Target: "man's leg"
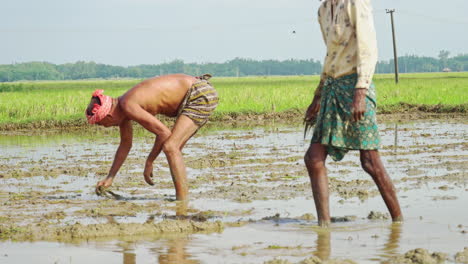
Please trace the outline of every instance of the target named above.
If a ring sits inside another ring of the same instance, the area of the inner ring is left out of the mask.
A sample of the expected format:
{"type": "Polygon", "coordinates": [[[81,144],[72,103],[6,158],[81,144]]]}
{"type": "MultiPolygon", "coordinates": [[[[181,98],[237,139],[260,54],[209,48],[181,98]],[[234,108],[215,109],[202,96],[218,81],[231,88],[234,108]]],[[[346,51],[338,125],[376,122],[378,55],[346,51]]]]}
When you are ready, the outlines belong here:
{"type": "Polygon", "coordinates": [[[325,166],[325,162],[327,155],[325,147],[321,144],[317,143],[310,144],[310,146],[304,158],[305,163],[307,168],[311,183],[312,190],[315,204],[318,217],[318,221],[319,225],[323,227],[327,227],[330,223],[329,202],[329,195],[328,182],[327,171],[325,166]]]}
{"type": "Polygon", "coordinates": [[[396,194],[394,186],[384,167],[384,166],[380,158],[379,152],[376,150],[360,150],[360,156],[362,168],[369,174],[370,174],[376,184],[385,203],[392,217],[393,221],[402,221],[402,215],[399,203],[396,194]]]}
{"type": "Polygon", "coordinates": [[[188,189],[186,173],[186,169],[181,152],[182,148],[192,135],[197,131],[198,127],[191,119],[184,115],[182,115],[177,119],[172,131],[171,136],[165,141],[163,146],[163,150],[167,158],[170,168],[171,174],[174,184],[176,192],[176,200],[188,200],[188,189]]]}

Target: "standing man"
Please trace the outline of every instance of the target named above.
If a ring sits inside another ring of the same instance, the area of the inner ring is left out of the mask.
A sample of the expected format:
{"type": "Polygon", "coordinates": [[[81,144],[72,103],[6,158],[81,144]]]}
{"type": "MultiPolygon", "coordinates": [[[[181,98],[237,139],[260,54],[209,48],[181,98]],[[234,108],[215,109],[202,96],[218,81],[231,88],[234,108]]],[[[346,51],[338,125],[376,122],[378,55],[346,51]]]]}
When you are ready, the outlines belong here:
{"type": "Polygon", "coordinates": [[[310,146],[304,157],[310,180],[318,217],[319,225],[325,227],[330,224],[328,179],[325,163],[328,154],[336,161],[342,160],[348,150],[359,150],[362,168],[373,178],[394,221],[402,220],[402,215],[394,187],[382,163],[378,150],[380,142],[376,120],[376,98],[375,89],[372,80],[377,60],[377,46],[371,4],[371,0],[324,0],[318,11],[318,18],[327,50],[320,82],[314,94],[313,101],[305,113],[305,123],[315,125],[310,146]]]}
{"type": "Polygon", "coordinates": [[[104,90],[97,90],[93,93],[91,101],[86,110],[86,115],[89,123],[101,125],[106,127],[113,126],[120,126],[120,144],[118,148],[112,165],[106,178],[97,183],[96,192],[100,195],[101,189],[111,186],[115,176],[126,158],[131,148],[133,136],[132,129],[132,121],[136,122],[157,136],[153,147],[146,160],[144,171],[144,179],[148,184],[153,185],[153,162],[163,150],[168,161],[172,178],[175,188],[177,200],[188,200],[188,191],[186,170],[181,151],[185,144],[198,129],[204,125],[218,104],[218,93],[208,81],[211,76],[207,74],[199,77],[194,77],[182,74],[173,74],[148,79],[138,84],[118,98],[112,98],[103,94],[104,90]],[[174,127],[170,129],[154,116],[158,113],[171,117],[177,117],[174,127]]]}

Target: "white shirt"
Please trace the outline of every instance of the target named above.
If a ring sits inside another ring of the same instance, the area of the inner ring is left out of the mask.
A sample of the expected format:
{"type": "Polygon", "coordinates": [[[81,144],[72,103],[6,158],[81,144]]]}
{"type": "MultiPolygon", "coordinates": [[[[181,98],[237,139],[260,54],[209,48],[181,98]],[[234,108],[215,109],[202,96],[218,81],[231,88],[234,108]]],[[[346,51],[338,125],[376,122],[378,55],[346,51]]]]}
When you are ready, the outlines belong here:
{"type": "Polygon", "coordinates": [[[373,19],[372,9],[370,0],[325,0],[320,7],[318,13],[318,19],[321,27],[323,38],[327,47],[327,54],[325,58],[321,80],[320,89],[327,76],[336,78],[355,73],[359,76],[355,88],[369,88],[374,74],[378,56],[376,36],[373,19]],[[333,17],[332,14],[332,6],[333,8],[333,17]]]}

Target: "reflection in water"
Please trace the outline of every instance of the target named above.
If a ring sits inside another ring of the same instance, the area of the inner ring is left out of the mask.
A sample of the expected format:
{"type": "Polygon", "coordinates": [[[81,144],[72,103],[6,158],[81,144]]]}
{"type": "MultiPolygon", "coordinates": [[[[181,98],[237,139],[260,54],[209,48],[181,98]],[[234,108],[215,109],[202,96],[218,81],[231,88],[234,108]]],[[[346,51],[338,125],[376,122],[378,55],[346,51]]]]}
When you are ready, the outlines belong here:
{"type": "MultiPolygon", "coordinates": [[[[157,263],[162,264],[197,264],[201,262],[195,259],[194,259],[192,255],[186,252],[187,245],[189,242],[189,238],[173,238],[165,241],[165,245],[154,249],[152,254],[156,255],[157,259],[157,263]]],[[[123,264],[134,264],[138,263],[136,259],[137,256],[135,252],[134,243],[128,242],[123,242],[118,244],[123,254],[123,264]]],[[[144,256],[140,256],[140,258],[144,258],[144,256]]],[[[159,240],[160,242],[163,240],[159,240]]]]}
{"type": "Polygon", "coordinates": [[[121,249],[121,250],[123,253],[123,264],[136,264],[136,255],[134,252],[133,244],[129,242],[120,242],[118,244],[121,249]]]}
{"type": "Polygon", "coordinates": [[[136,254],[134,253],[124,252],[123,257],[123,264],[136,264],[136,254]]]}
{"type": "Polygon", "coordinates": [[[382,257],[389,257],[394,256],[398,253],[398,249],[400,241],[400,239],[402,231],[402,223],[400,223],[396,222],[391,224],[389,228],[391,230],[390,231],[387,243],[385,244],[383,250],[382,248],[383,254],[379,255],[382,257]]]}
{"type": "Polygon", "coordinates": [[[177,239],[169,240],[168,243],[168,249],[165,254],[160,254],[158,258],[159,264],[167,264],[171,263],[171,264],[175,263],[186,264],[193,264],[200,263],[198,260],[190,259],[192,256],[186,252],[186,248],[188,241],[188,239],[184,238],[182,239],[177,239]]]}
{"type": "MultiPolygon", "coordinates": [[[[200,263],[198,260],[192,259],[191,260],[192,256],[186,252],[187,245],[189,242],[189,238],[183,237],[185,238],[176,238],[168,240],[166,245],[159,249],[154,251],[154,254],[158,256],[158,264],[173,264],[175,263],[179,264],[196,264],[200,263]],[[167,246],[167,250],[165,249],[167,246]]],[[[123,264],[137,264],[136,255],[131,247],[130,243],[123,243],[119,245],[122,249],[123,255],[123,264]]],[[[183,201],[181,202],[176,202],[175,213],[175,217],[187,217],[187,212],[188,202],[183,201]]],[[[152,223],[154,220],[154,216],[149,216],[145,223],[152,223]]],[[[109,224],[114,221],[113,217],[108,217],[109,224]]]]}
{"type": "Polygon", "coordinates": [[[321,230],[318,230],[317,233],[316,247],[316,251],[313,252],[313,255],[321,259],[322,260],[326,260],[330,258],[331,252],[331,233],[329,229],[325,229],[321,230]]]}
{"type": "MultiPolygon", "coordinates": [[[[379,255],[382,259],[386,259],[393,256],[397,255],[402,231],[402,223],[392,223],[389,227],[389,235],[387,241],[383,246],[379,255]]],[[[316,245],[316,249],[313,253],[313,255],[324,261],[331,258],[331,233],[330,229],[323,229],[321,228],[316,230],[317,236],[316,245]]]]}
{"type": "MultiPolygon", "coordinates": [[[[187,238],[178,238],[167,241],[168,248],[166,253],[161,253],[158,258],[159,264],[179,263],[184,264],[191,264],[200,263],[198,260],[190,259],[192,256],[186,252],[186,248],[189,241],[187,238]]],[[[175,211],[176,217],[186,217],[187,215],[188,201],[177,201],[175,211]]]]}

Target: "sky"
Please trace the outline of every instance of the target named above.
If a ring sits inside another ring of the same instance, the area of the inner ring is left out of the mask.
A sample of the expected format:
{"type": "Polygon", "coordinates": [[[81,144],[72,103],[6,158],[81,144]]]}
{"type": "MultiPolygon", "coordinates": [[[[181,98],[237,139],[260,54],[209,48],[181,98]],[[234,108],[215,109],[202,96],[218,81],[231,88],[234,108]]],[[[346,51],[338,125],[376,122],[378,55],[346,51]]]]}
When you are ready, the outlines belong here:
{"type": "MultiPolygon", "coordinates": [[[[319,0],[40,0],[1,0],[0,17],[0,65],[33,61],[45,61],[57,64],[85,61],[124,66],[144,64],[158,64],[178,59],[189,63],[224,62],[238,57],[259,60],[311,59],[323,61],[325,49],[317,20],[317,10],[320,4],[319,0]]],[[[385,9],[396,9],[394,13],[398,55],[413,55],[437,57],[440,50],[448,50],[452,56],[468,52],[468,34],[467,0],[372,0],[379,51],[379,60],[393,59],[393,51],[390,18],[385,9]]]]}

